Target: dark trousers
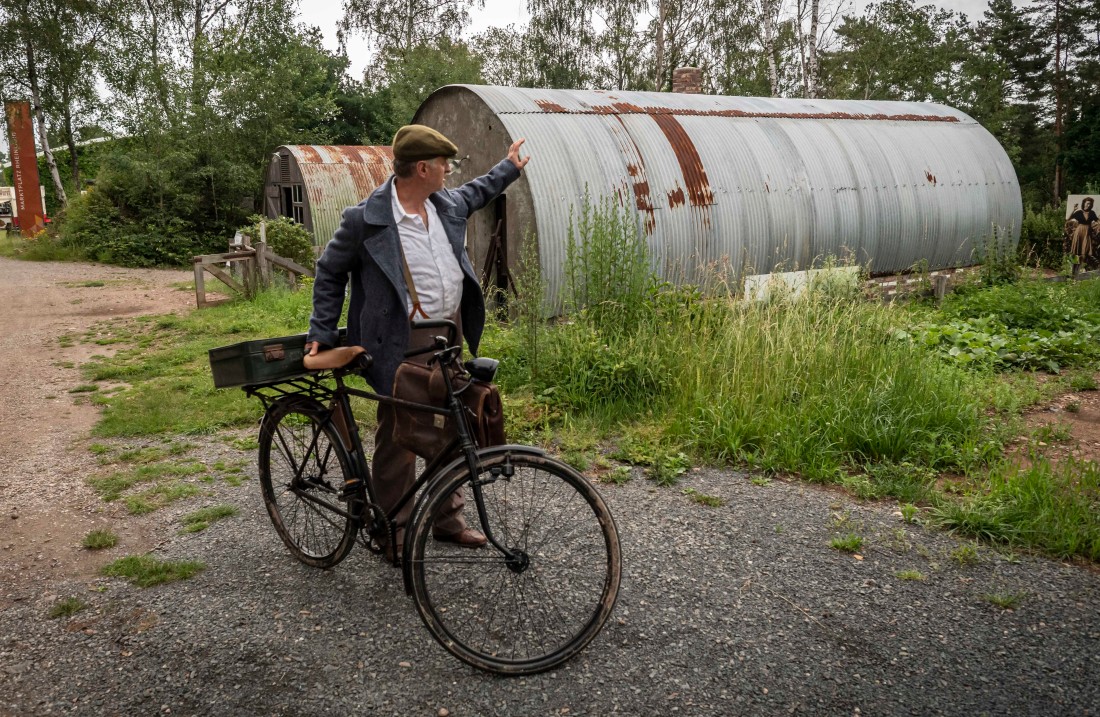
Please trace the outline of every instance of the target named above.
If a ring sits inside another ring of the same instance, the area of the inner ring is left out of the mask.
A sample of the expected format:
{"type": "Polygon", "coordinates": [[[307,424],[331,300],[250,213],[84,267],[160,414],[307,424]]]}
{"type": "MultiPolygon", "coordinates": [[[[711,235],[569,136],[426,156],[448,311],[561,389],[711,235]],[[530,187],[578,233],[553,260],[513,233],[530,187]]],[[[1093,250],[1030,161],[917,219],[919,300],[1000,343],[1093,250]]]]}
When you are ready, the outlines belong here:
{"type": "MultiPolygon", "coordinates": [[[[406,490],[416,482],[416,455],[397,445],[393,438],[396,411],[389,405],[379,402],[377,414],[378,423],[375,433],[375,446],[371,466],[374,493],[380,507],[388,513],[397,503],[406,490]]],[[[459,532],[467,526],[462,513],[465,502],[461,491],[454,491],[434,519],[433,534],[445,536],[459,532]]],[[[404,538],[404,530],[414,506],[414,500],[408,500],[394,519],[397,535],[397,544],[401,545],[404,538]]],[[[442,333],[439,329],[411,331],[409,348],[419,348],[429,345],[433,336],[442,333]]],[[[409,359],[426,363],[431,353],[409,359]]],[[[461,330],[457,341],[462,341],[461,330]]]]}

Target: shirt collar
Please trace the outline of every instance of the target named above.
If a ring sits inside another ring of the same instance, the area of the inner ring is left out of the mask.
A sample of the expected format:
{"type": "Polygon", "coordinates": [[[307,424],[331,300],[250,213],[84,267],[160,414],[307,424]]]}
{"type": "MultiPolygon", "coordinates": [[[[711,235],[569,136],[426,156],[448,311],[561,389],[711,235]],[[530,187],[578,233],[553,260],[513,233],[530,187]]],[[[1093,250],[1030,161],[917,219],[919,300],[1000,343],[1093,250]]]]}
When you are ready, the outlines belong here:
{"type": "MultiPolygon", "coordinates": [[[[396,186],[396,176],[389,180],[391,184],[390,189],[392,210],[394,215],[395,223],[399,223],[406,217],[412,218],[416,216],[406,212],[398,197],[396,186]]],[[[430,198],[424,202],[430,219],[439,214],[430,198]]]]}

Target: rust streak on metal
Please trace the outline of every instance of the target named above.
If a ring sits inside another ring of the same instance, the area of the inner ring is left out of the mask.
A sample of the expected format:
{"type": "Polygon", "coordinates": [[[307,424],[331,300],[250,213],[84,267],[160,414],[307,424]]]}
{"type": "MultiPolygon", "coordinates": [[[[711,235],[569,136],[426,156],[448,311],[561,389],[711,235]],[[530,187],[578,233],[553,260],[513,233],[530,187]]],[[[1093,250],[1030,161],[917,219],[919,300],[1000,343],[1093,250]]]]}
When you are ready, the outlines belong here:
{"type": "Polygon", "coordinates": [[[926,170],[926,177],[927,181],[936,187],[937,181],[935,176],[930,171],[926,170]]]}
{"type": "Polygon", "coordinates": [[[301,155],[301,161],[312,163],[322,163],[324,161],[317,149],[312,146],[306,145],[299,145],[298,149],[301,155]]]}
{"type": "Polygon", "coordinates": [[[675,117],[671,115],[658,114],[652,116],[668,140],[680,166],[686,186],[689,201],[692,206],[699,207],[707,206],[714,203],[713,193],[699,154],[687,133],[675,117]]]}
{"type": "Polygon", "coordinates": [[[618,102],[607,105],[594,105],[587,109],[569,110],[556,103],[542,100],[535,100],[541,111],[549,113],[592,114],[600,115],[643,114],[654,116],[685,116],[749,118],[801,119],[863,120],[886,121],[912,121],[957,123],[961,120],[954,116],[927,115],[908,113],[902,114],[832,112],[754,112],[733,109],[713,110],[704,110],[684,108],[654,107],[642,107],[628,103],[618,102]]]}
{"type": "Polygon", "coordinates": [[[568,113],[568,110],[559,104],[546,100],[536,100],[536,103],[543,112],[552,113],[568,113]]]}
{"type": "Polygon", "coordinates": [[[623,134],[630,142],[637,163],[628,163],[628,171],[633,181],[632,187],[635,197],[635,204],[637,209],[644,214],[644,227],[648,235],[656,228],[656,223],[654,207],[650,193],[650,187],[647,179],[644,159],[621,117],[615,116],[622,126],[623,134]]]}
{"type": "Polygon", "coordinates": [[[668,192],[669,205],[671,209],[685,204],[685,196],[683,188],[677,186],[675,190],[668,192]]]}

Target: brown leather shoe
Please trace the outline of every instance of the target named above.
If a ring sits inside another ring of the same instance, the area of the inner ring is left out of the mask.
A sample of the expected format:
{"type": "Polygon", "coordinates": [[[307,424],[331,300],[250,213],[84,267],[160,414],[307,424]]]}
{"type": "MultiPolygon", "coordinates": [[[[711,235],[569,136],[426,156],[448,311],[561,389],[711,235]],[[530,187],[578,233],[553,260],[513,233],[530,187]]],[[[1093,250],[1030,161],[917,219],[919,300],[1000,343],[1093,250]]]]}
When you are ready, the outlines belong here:
{"type": "Polygon", "coordinates": [[[484,546],[487,542],[487,538],[480,532],[471,528],[467,528],[449,535],[443,536],[433,534],[434,539],[441,542],[452,543],[461,547],[472,548],[478,548],[484,546]]]}

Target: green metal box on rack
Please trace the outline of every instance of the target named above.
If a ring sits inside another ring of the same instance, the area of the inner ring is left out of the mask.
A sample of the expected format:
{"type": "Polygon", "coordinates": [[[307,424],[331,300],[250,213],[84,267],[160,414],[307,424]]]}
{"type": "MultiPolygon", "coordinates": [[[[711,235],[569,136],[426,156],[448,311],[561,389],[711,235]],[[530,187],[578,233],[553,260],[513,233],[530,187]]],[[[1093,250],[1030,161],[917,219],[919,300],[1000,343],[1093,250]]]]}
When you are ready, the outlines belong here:
{"type": "MultiPolygon", "coordinates": [[[[306,333],[289,336],[248,341],[209,350],[208,354],[215,387],[222,388],[264,384],[286,380],[306,373],[303,362],[306,333]]],[[[345,341],[346,329],[341,328],[340,333],[341,344],[345,341]]]]}

